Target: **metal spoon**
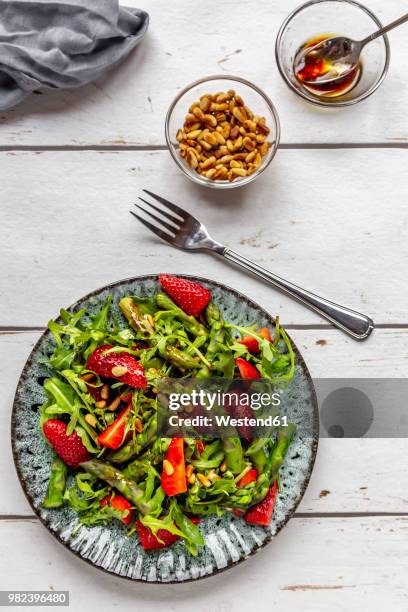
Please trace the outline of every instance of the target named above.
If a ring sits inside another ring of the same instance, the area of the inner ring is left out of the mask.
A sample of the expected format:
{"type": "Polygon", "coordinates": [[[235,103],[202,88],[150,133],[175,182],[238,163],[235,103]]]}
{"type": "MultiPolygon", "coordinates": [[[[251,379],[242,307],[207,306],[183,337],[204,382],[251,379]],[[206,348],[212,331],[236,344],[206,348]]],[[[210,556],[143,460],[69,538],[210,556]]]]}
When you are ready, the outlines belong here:
{"type": "Polygon", "coordinates": [[[313,80],[304,80],[303,83],[314,84],[326,84],[343,78],[352,72],[357,66],[362,49],[368,43],[408,20],[408,13],[360,41],[356,41],[343,36],[332,37],[321,41],[312,47],[301,50],[295,59],[295,66],[297,67],[304,62],[306,56],[311,55],[314,60],[325,60],[330,66],[330,70],[320,77],[313,80]]]}

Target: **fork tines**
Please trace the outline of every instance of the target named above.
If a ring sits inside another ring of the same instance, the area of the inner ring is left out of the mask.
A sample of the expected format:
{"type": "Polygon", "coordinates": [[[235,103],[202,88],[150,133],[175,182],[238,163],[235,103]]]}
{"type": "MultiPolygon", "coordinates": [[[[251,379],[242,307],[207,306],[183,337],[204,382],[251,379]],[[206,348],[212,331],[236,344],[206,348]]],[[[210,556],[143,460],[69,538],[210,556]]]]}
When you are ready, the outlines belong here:
{"type": "Polygon", "coordinates": [[[176,233],[180,230],[180,226],[184,220],[182,209],[165,199],[147,190],[142,190],[162,204],[160,208],[141,197],[137,198],[160,215],[161,217],[156,216],[152,211],[141,206],[135,203],[135,206],[145,214],[149,220],[142,217],[130,210],[131,214],[139,220],[144,225],[154,233],[164,240],[175,237],[176,233]],[[155,224],[149,222],[153,220],[155,224]],[[171,222],[169,224],[167,220],[171,222]]]}

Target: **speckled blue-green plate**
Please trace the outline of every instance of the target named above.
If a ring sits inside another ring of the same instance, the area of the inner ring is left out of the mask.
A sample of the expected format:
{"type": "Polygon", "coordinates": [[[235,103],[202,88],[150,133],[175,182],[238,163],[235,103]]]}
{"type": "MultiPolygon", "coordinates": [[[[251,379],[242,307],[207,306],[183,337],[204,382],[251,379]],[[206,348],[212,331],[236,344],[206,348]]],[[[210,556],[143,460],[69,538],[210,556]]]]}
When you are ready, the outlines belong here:
{"type": "MultiPolygon", "coordinates": [[[[48,482],[51,453],[40,431],[38,409],[45,399],[41,383],[51,373],[43,362],[53,349],[54,340],[47,330],[36,344],[23,370],[17,387],[12,416],[12,442],[15,464],[21,484],[32,508],[50,532],[75,554],[97,567],[113,574],[135,580],[158,583],[181,582],[205,577],[226,569],[246,559],[273,539],[291,517],[305,492],[313,467],[318,441],[318,412],[314,388],[307,368],[295,345],[296,371],[289,389],[289,400],[285,405],[285,414],[299,426],[280,473],[281,487],[276,503],[272,522],[268,528],[253,526],[227,512],[222,518],[210,517],[203,519],[200,525],[206,544],[197,557],[192,557],[181,542],[160,551],[145,552],[140,545],[136,534],[129,537],[124,526],[113,520],[108,526],[78,527],[77,514],[70,508],[49,510],[42,507],[48,482]]],[[[186,277],[201,282],[210,289],[214,300],[221,308],[227,321],[242,325],[257,323],[260,327],[273,325],[273,318],[256,304],[235,290],[206,279],[186,277]]],[[[117,304],[121,297],[128,294],[147,296],[155,294],[159,287],[157,276],[143,276],[118,282],[98,290],[86,296],[73,305],[70,310],[85,308],[91,312],[99,308],[108,293],[113,296],[115,315],[122,317],[117,304]]]]}

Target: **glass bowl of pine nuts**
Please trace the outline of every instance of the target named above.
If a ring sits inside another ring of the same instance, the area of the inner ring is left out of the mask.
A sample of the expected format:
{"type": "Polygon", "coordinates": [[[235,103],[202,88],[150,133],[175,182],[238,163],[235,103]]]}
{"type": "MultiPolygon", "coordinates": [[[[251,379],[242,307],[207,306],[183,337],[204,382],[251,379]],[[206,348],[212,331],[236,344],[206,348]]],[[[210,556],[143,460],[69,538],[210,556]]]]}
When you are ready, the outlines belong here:
{"type": "Polygon", "coordinates": [[[216,75],[200,79],[184,88],[172,102],[166,115],[165,128],[166,141],[173,159],[186,176],[198,184],[212,188],[227,189],[248,184],[260,175],[269,165],[275,155],[280,140],[280,127],[278,115],[272,102],[262,90],[247,80],[234,76],[216,75]]]}

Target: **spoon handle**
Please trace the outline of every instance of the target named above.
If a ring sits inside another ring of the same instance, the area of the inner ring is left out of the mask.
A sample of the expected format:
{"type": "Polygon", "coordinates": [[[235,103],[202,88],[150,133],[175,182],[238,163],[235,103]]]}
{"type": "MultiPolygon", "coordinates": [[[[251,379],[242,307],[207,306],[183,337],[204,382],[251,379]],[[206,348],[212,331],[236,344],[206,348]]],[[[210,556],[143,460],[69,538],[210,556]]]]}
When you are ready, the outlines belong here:
{"type": "Polygon", "coordinates": [[[368,43],[391,30],[407,21],[408,21],[408,12],[402,16],[389,24],[378,30],[361,41],[361,45],[363,46],[368,43]]]}

